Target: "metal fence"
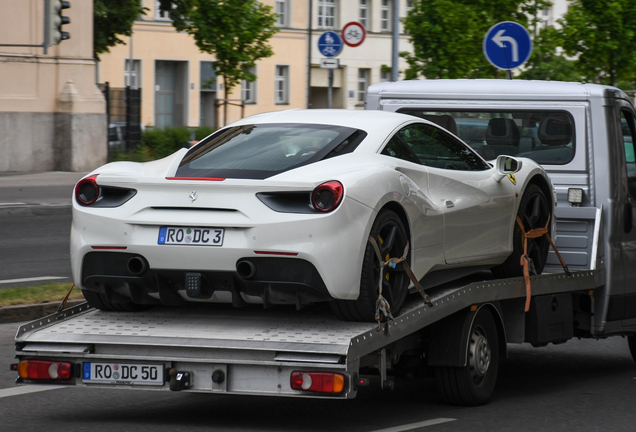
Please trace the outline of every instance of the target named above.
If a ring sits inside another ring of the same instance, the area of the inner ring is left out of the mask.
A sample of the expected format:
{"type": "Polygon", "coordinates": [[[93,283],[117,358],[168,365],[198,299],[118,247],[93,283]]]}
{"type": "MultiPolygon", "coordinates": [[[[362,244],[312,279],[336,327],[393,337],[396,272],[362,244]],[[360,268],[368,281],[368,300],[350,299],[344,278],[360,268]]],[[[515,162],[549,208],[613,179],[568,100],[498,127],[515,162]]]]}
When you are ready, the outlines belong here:
{"type": "Polygon", "coordinates": [[[121,88],[112,88],[108,82],[97,84],[103,93],[107,103],[108,145],[109,160],[113,152],[128,152],[135,149],[141,142],[142,136],[141,113],[141,89],[134,89],[129,87],[121,88]]]}

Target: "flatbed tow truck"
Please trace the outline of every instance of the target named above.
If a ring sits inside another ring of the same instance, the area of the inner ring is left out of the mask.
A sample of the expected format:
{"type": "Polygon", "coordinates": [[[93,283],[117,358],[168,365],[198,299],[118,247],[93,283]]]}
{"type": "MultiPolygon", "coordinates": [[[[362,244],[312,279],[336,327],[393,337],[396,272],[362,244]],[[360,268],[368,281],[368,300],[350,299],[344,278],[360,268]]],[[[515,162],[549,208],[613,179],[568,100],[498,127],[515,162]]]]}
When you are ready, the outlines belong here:
{"type": "Polygon", "coordinates": [[[633,159],[636,130],[636,113],[627,95],[615,88],[574,83],[473,80],[428,80],[373,85],[367,95],[367,109],[398,111],[446,122],[455,113],[459,137],[491,154],[501,148],[501,135],[496,146],[488,142],[487,118],[509,118],[510,136],[530,151],[545,151],[540,157],[564,159],[544,164],[555,186],[557,231],[556,243],[570,270],[564,273],[552,251],[543,274],[530,277],[530,290],[524,278],[496,279],[486,270],[443,285],[424,286],[433,306],[427,305],[419,294],[412,293],[396,319],[381,324],[342,322],[318,304],[298,311],[281,306],[270,308],[229,308],[222,305],[154,308],[143,312],[103,312],[81,304],[20,326],[15,337],[17,384],[53,384],[71,386],[294,397],[352,399],[374,380],[387,390],[400,380],[434,373],[443,399],[452,404],[479,405],[488,402],[496,383],[499,359],[506,356],[507,343],[529,343],[538,347],[575,338],[601,338],[626,335],[632,354],[636,360],[636,250],[636,163],[633,159]],[[537,141],[545,119],[562,128],[559,145],[548,146],[537,141]],[[487,137],[473,137],[481,130],[487,137]]]}

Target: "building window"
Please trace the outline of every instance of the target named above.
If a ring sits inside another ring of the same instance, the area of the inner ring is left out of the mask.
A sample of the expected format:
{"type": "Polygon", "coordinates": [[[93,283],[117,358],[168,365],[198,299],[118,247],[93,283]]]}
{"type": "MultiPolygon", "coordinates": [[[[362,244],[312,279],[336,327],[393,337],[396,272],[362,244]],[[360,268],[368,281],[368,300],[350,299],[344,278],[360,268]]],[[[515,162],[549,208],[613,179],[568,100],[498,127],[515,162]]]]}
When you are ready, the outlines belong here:
{"type": "Polygon", "coordinates": [[[359,69],[358,80],[358,91],[357,104],[364,104],[367,87],[369,86],[370,69],[359,69]]]}
{"type": "Polygon", "coordinates": [[[155,20],[166,21],[170,21],[169,13],[164,11],[160,11],[160,2],[157,0],[155,2],[155,17],[154,15],[155,20]]]}
{"type": "MultiPolygon", "coordinates": [[[[256,103],[256,81],[251,81],[243,80],[241,90],[241,96],[244,103],[252,104],[256,103]]],[[[246,69],[255,76],[256,74],[256,67],[251,67],[246,69]]]]}
{"type": "Polygon", "coordinates": [[[336,0],[318,0],[318,28],[336,28],[336,0]]]}
{"type": "Polygon", "coordinates": [[[289,20],[290,16],[289,15],[289,7],[288,0],[276,0],[275,7],[275,13],[278,14],[277,23],[278,27],[287,27],[290,25],[289,20]]]}
{"type": "Polygon", "coordinates": [[[275,82],[275,104],[285,104],[289,103],[289,93],[288,89],[289,87],[289,67],[277,65],[276,67],[275,82]]]}
{"type": "Polygon", "coordinates": [[[139,60],[133,60],[132,64],[133,68],[131,72],[130,67],[130,59],[125,59],[124,76],[124,83],[126,87],[130,86],[131,88],[136,89],[141,87],[140,75],[141,61],[139,60]]]}
{"type": "Polygon", "coordinates": [[[368,22],[369,18],[369,0],[360,0],[359,7],[359,23],[363,25],[365,29],[369,30],[368,22]]]}
{"type": "Polygon", "coordinates": [[[390,0],[382,0],[381,5],[381,31],[386,32],[391,31],[391,12],[392,5],[390,0]]]}

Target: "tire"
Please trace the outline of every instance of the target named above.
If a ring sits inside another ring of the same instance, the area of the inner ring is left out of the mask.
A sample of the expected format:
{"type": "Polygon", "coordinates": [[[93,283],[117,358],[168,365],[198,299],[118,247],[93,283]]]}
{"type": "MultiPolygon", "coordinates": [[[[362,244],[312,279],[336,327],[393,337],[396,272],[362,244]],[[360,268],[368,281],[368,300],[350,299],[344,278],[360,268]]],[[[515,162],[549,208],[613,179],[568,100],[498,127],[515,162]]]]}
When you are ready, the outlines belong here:
{"type": "Polygon", "coordinates": [[[486,404],[493,393],[497,378],[499,362],[499,351],[497,329],[492,313],[489,309],[484,308],[478,312],[471,325],[470,336],[466,354],[467,358],[466,366],[460,367],[451,367],[441,366],[435,368],[438,387],[445,402],[453,405],[476,406],[486,404]]]}
{"type": "Polygon", "coordinates": [[[628,343],[629,348],[633,359],[636,361],[636,335],[631,335],[627,337],[628,343]]]}
{"type": "Polygon", "coordinates": [[[124,303],[116,303],[108,301],[105,294],[87,290],[82,290],[82,294],[90,306],[103,311],[133,312],[150,309],[148,305],[141,305],[130,302],[124,303]]]}
{"type": "MultiPolygon", "coordinates": [[[[522,221],[526,232],[536,228],[545,228],[548,221],[548,217],[550,217],[550,225],[555,222],[551,214],[551,208],[541,188],[533,184],[527,186],[521,201],[517,214],[522,221]]],[[[523,254],[523,234],[521,229],[515,220],[514,224],[513,239],[513,252],[504,263],[491,269],[494,276],[498,278],[507,278],[523,276],[523,266],[519,263],[523,254]]],[[[528,254],[532,261],[537,274],[541,274],[545,266],[547,259],[550,245],[546,235],[541,237],[527,240],[528,244],[527,248],[528,254]]]]}
{"type": "MultiPolygon", "coordinates": [[[[372,245],[367,242],[364,254],[360,282],[360,292],[357,300],[335,300],[330,303],[332,311],[339,318],[349,321],[375,321],[375,309],[378,296],[378,283],[380,271],[380,265],[372,245]]],[[[372,227],[370,234],[378,243],[383,259],[401,257],[409,240],[402,221],[392,210],[382,210],[378,215],[372,227]]],[[[390,305],[391,311],[394,316],[399,312],[407,297],[410,278],[399,264],[395,270],[385,266],[382,293],[390,305]]],[[[410,251],[406,261],[410,263],[410,251]]]]}

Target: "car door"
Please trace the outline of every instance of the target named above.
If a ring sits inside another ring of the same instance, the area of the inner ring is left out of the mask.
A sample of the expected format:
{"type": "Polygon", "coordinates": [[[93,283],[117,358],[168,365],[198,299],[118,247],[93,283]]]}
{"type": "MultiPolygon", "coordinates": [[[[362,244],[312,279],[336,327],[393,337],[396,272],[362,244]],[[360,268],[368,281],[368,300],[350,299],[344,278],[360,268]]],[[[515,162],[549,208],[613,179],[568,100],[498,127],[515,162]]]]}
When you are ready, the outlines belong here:
{"type": "Polygon", "coordinates": [[[404,128],[396,135],[405,142],[428,171],[428,191],[434,203],[440,206],[444,214],[444,251],[446,264],[483,261],[508,255],[510,251],[510,242],[512,215],[514,209],[515,187],[508,178],[498,181],[494,179],[495,170],[466,145],[455,137],[439,127],[429,124],[415,123],[404,128]]]}

